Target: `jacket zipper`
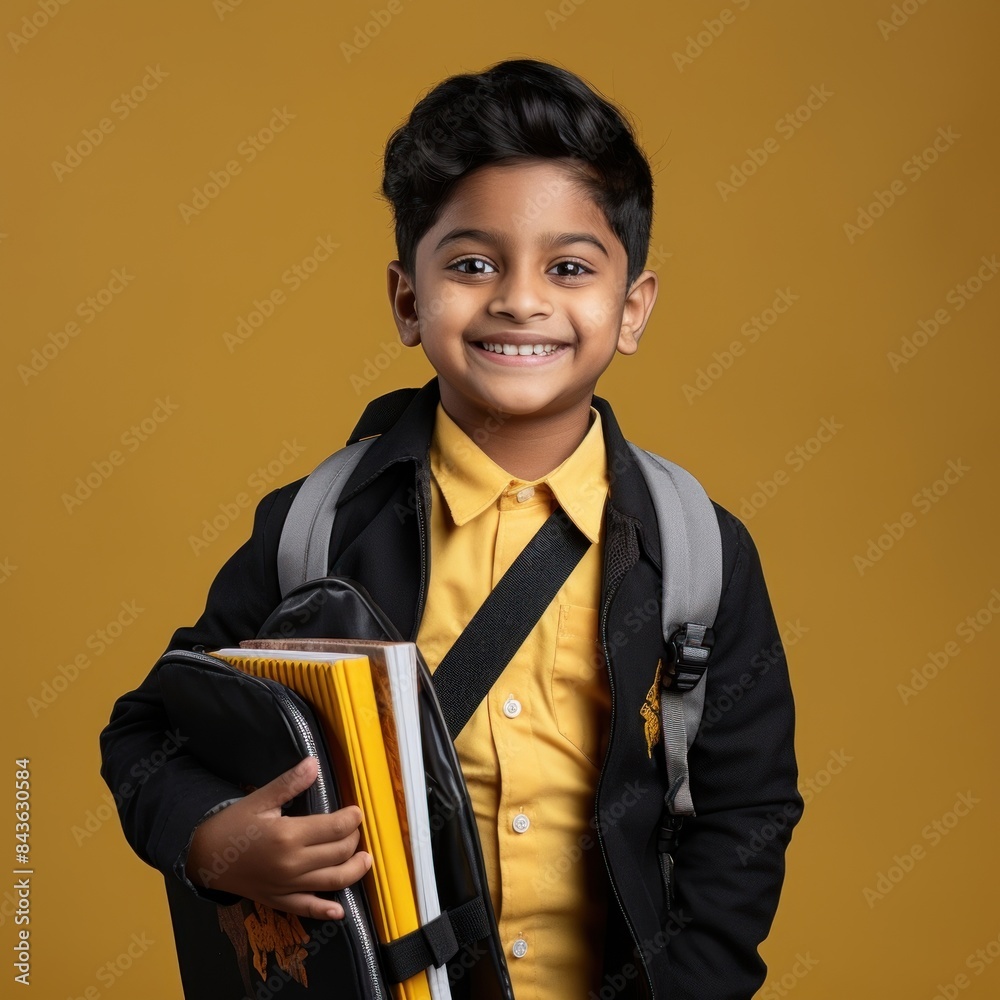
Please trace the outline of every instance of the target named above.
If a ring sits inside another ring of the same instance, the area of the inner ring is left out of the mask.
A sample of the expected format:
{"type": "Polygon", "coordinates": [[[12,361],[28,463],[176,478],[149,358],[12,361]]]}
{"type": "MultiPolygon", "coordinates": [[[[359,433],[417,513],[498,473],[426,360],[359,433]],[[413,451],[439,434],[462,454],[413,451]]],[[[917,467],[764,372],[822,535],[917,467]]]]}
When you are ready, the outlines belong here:
{"type": "MultiPolygon", "coordinates": [[[[632,922],[623,903],[612,873],[601,830],[598,802],[605,775],[607,758],[610,752],[610,738],[609,747],[601,767],[594,807],[597,836],[609,880],[615,899],[618,904],[636,948],[645,976],[650,1000],[655,1000],[655,992],[651,975],[636,932],[632,922]]],[[[600,637],[608,673],[611,698],[611,714],[609,732],[613,732],[616,710],[615,686],[609,649],[607,643],[607,622],[611,603],[621,581],[607,594],[602,610],[600,625],[600,637]]]]}
{"type": "MultiPolygon", "coordinates": [[[[348,886],[341,890],[342,897],[357,929],[366,967],[369,976],[372,1000],[383,1000],[384,996],[379,979],[380,974],[374,945],[352,888],[348,886]]],[[[284,710],[293,723],[306,749],[307,754],[317,760],[318,772],[315,784],[323,813],[329,813],[331,808],[326,776],[320,763],[316,743],[307,723],[296,705],[282,690],[276,688],[274,691],[284,710]]]]}

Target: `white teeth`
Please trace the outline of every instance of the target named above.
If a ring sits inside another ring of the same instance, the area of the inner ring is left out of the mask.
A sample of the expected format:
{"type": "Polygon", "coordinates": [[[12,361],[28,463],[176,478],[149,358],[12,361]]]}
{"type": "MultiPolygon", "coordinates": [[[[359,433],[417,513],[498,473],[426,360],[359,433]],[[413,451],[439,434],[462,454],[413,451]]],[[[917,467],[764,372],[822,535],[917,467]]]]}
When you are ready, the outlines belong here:
{"type": "Polygon", "coordinates": [[[487,350],[495,353],[513,356],[546,355],[554,353],[560,345],[552,344],[517,345],[505,343],[505,344],[482,342],[482,346],[487,350]]]}

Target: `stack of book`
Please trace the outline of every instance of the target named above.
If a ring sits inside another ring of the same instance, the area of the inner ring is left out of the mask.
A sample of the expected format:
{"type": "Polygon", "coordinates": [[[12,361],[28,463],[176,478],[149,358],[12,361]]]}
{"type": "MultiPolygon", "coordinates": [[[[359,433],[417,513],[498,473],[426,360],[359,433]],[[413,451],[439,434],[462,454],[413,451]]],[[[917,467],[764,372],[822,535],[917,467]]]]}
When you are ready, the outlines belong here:
{"type": "MultiPolygon", "coordinates": [[[[300,639],[283,641],[253,640],[211,653],[172,651],[160,660],[160,681],[171,724],[186,735],[188,749],[208,771],[248,792],[272,780],[308,753],[320,763],[315,784],[286,807],[291,814],[327,812],[349,804],[359,805],[363,816],[359,849],[368,850],[374,861],[362,884],[324,895],[342,901],[344,921],[317,921],[272,909],[259,901],[216,902],[198,898],[172,875],[165,878],[185,996],[191,1000],[263,1000],[279,992],[283,1000],[299,997],[346,996],[378,1000],[451,1000],[447,965],[430,966],[394,985],[385,974],[381,948],[427,925],[441,915],[428,807],[428,781],[422,739],[416,646],[407,642],[364,640],[300,639]]],[[[212,873],[198,872],[203,886],[213,889],[212,873]]],[[[232,861],[223,851],[222,870],[232,861]]]]}
{"type": "MultiPolygon", "coordinates": [[[[413,643],[367,640],[299,639],[295,640],[254,640],[209,654],[248,674],[280,682],[303,698],[315,711],[330,749],[342,805],[357,804],[363,813],[361,847],[370,853],[374,863],[365,877],[365,889],[380,942],[390,943],[441,915],[432,852],[418,709],[416,653],[413,643]]],[[[400,1000],[450,1000],[447,968],[432,968],[394,987],[400,1000]]]]}

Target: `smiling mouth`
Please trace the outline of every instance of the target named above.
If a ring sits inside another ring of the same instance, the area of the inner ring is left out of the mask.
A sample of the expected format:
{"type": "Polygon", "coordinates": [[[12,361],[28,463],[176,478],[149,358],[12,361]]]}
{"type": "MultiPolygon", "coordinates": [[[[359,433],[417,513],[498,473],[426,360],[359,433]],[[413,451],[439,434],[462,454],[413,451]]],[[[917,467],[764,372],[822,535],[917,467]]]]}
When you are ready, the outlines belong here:
{"type": "Polygon", "coordinates": [[[518,345],[507,343],[485,342],[476,342],[478,347],[489,352],[510,356],[551,355],[564,345],[547,343],[527,344],[518,345]]]}

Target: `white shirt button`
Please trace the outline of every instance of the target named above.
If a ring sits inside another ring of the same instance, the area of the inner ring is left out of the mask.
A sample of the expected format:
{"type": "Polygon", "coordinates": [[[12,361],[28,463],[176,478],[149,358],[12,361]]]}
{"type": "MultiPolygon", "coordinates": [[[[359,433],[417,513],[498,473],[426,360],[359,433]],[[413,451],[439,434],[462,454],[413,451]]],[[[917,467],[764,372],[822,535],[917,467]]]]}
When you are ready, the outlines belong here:
{"type": "Polygon", "coordinates": [[[523,503],[534,496],[535,491],[535,487],[525,487],[517,492],[516,498],[519,503],[523,503]]]}
{"type": "Polygon", "coordinates": [[[522,958],[526,955],[528,948],[527,941],[523,938],[518,938],[513,943],[512,948],[512,952],[515,958],[522,958]]]}
{"type": "Polygon", "coordinates": [[[511,695],[503,704],[503,711],[506,717],[513,719],[519,715],[522,707],[520,702],[511,695]]]}
{"type": "Polygon", "coordinates": [[[512,824],[514,831],[519,834],[525,833],[528,829],[530,825],[530,820],[528,816],[523,813],[518,813],[513,819],[512,824]]]}

